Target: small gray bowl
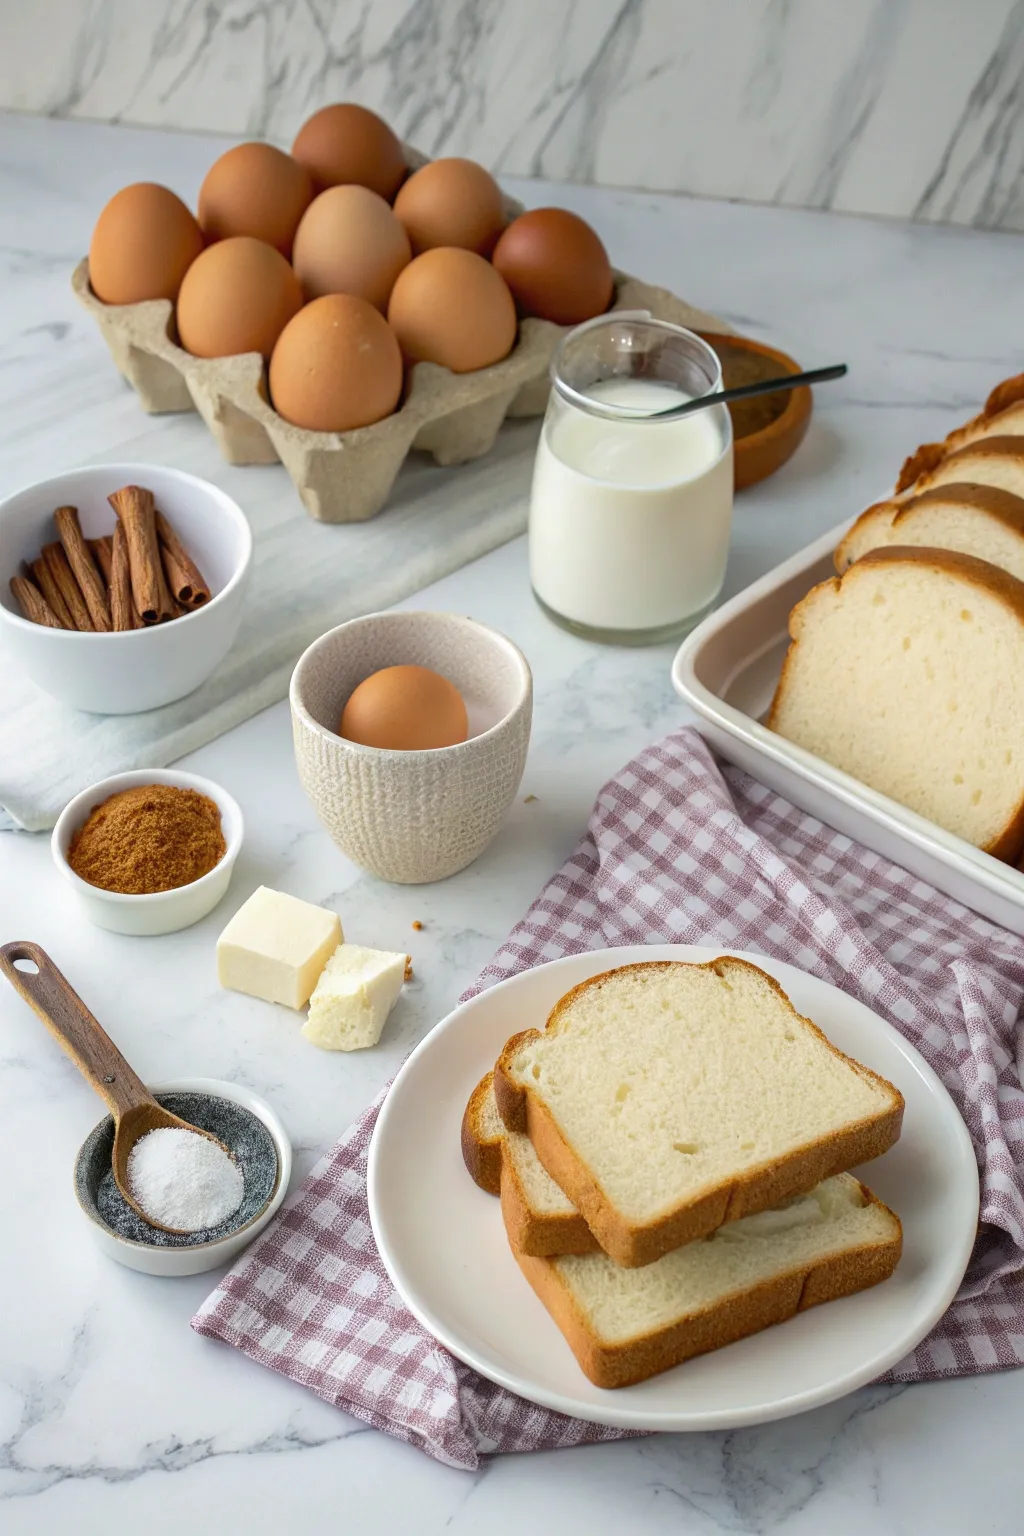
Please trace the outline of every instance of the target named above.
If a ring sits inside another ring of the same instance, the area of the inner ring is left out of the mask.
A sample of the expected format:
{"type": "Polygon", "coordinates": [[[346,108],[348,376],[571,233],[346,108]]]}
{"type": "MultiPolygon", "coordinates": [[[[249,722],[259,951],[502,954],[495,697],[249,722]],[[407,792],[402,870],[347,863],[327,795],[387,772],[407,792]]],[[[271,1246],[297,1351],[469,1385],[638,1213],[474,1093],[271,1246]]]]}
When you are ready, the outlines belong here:
{"type": "Polygon", "coordinates": [[[94,1128],[82,1145],[75,1161],[74,1184],[78,1204],[100,1249],[119,1264],[144,1273],[168,1277],[198,1274],[228,1263],[262,1232],[285,1200],[292,1171],[292,1147],[283,1125],[263,1098],[241,1085],[203,1078],[186,1078],[149,1086],[165,1106],[197,1126],[213,1132],[237,1158],[245,1179],[246,1191],[242,1206],[222,1227],[201,1233],[173,1235],[146,1229],[113,1188],[110,1162],[115,1126],[109,1115],[94,1128]]]}
{"type": "Polygon", "coordinates": [[[508,638],[471,618],[428,611],[388,611],[350,620],[317,639],[300,658],[291,679],[290,698],[296,760],[302,786],[334,841],[358,866],[392,883],[417,884],[444,879],[469,865],[493,839],[518,789],[525,765],[532,719],[532,676],[524,655],[508,638]],[[425,666],[448,678],[460,691],[468,709],[470,736],[464,743],[431,751],[398,751],[364,747],[336,734],[344,705],[356,686],[376,671],[400,663],[425,666]]]}

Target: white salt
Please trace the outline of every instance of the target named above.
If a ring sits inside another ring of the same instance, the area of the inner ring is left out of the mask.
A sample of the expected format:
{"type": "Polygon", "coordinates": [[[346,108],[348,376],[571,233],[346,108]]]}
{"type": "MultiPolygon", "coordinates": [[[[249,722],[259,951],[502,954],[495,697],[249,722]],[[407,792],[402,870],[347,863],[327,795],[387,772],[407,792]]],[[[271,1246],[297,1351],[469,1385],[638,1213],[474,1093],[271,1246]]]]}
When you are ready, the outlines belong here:
{"type": "Polygon", "coordinates": [[[130,1192],[140,1208],[155,1222],[189,1233],[215,1227],[227,1220],[241,1205],[244,1192],[243,1176],[237,1165],[217,1144],[205,1136],[176,1128],[157,1128],[138,1140],[129,1155],[127,1171],[130,1192]]]}

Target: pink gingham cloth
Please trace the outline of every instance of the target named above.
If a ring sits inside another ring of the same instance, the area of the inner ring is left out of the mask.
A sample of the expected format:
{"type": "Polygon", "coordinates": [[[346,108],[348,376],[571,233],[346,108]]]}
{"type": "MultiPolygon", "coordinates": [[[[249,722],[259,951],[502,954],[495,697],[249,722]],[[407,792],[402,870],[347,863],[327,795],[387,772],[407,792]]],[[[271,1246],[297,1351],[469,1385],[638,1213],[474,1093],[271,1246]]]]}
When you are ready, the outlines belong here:
{"type": "MultiPolygon", "coordinates": [[[[1024,943],[816,820],[734,767],[718,765],[700,736],[687,728],[644,751],[601,790],[582,844],[549,884],[467,995],[546,960],[607,946],[670,942],[714,944],[776,956],[831,982],[883,1015],[919,1049],[948,1087],[970,1130],[982,1174],[982,1227],[959,1297],[930,1336],[883,1379],[908,1383],[1024,1364],[1024,1099],[1016,1069],[1017,1034],[1024,982],[1024,943]]],[[[475,1469],[482,1453],[556,1448],[616,1438],[623,1433],[541,1409],[482,1379],[443,1350],[406,1311],[386,1276],[373,1242],[366,1200],[366,1156],[383,1092],[331,1151],[199,1310],[192,1327],[232,1345],[377,1428],[414,1443],[449,1465],[475,1469]]]]}

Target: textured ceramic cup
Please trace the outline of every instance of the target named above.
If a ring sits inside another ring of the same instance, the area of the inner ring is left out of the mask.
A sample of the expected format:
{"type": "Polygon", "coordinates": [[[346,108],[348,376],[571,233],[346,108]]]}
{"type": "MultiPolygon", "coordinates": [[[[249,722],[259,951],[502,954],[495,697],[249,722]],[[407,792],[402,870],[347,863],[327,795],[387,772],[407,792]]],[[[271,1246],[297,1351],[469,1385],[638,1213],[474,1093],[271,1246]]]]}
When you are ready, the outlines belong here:
{"type": "Polygon", "coordinates": [[[390,611],[354,619],[321,636],[302,656],[291,678],[290,697],[296,759],[301,783],[333,840],[352,861],[384,880],[416,885],[446,878],[470,864],[492,840],[517,791],[525,765],[532,719],[532,677],[524,655],[506,637],[476,621],[462,616],[426,611],[390,611]],[[356,686],[380,668],[402,664],[419,664],[441,673],[460,690],[468,710],[470,736],[465,743],[432,751],[395,751],[366,747],[342,739],[336,732],[345,703],[356,686]]]}

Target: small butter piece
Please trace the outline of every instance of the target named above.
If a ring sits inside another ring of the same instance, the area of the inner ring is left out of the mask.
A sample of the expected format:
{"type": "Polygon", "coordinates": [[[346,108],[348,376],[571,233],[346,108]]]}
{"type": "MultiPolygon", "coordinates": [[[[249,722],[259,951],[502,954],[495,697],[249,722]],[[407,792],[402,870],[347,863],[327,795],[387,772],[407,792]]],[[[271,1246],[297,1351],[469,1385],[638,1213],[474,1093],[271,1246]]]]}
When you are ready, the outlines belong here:
{"type": "Polygon", "coordinates": [[[339,917],[335,913],[266,887],[259,887],[237,912],[219,937],[217,948],[218,976],[222,986],[299,1010],[305,1006],[330,955],[344,939],[339,917]]]}
{"type": "Polygon", "coordinates": [[[328,961],[311,997],[308,1019],[302,1030],[303,1035],[318,1047],[330,1050],[355,1050],[373,1046],[378,1042],[385,1022],[401,989],[405,975],[407,956],[403,954],[378,951],[356,945],[342,943],[328,961]]]}

